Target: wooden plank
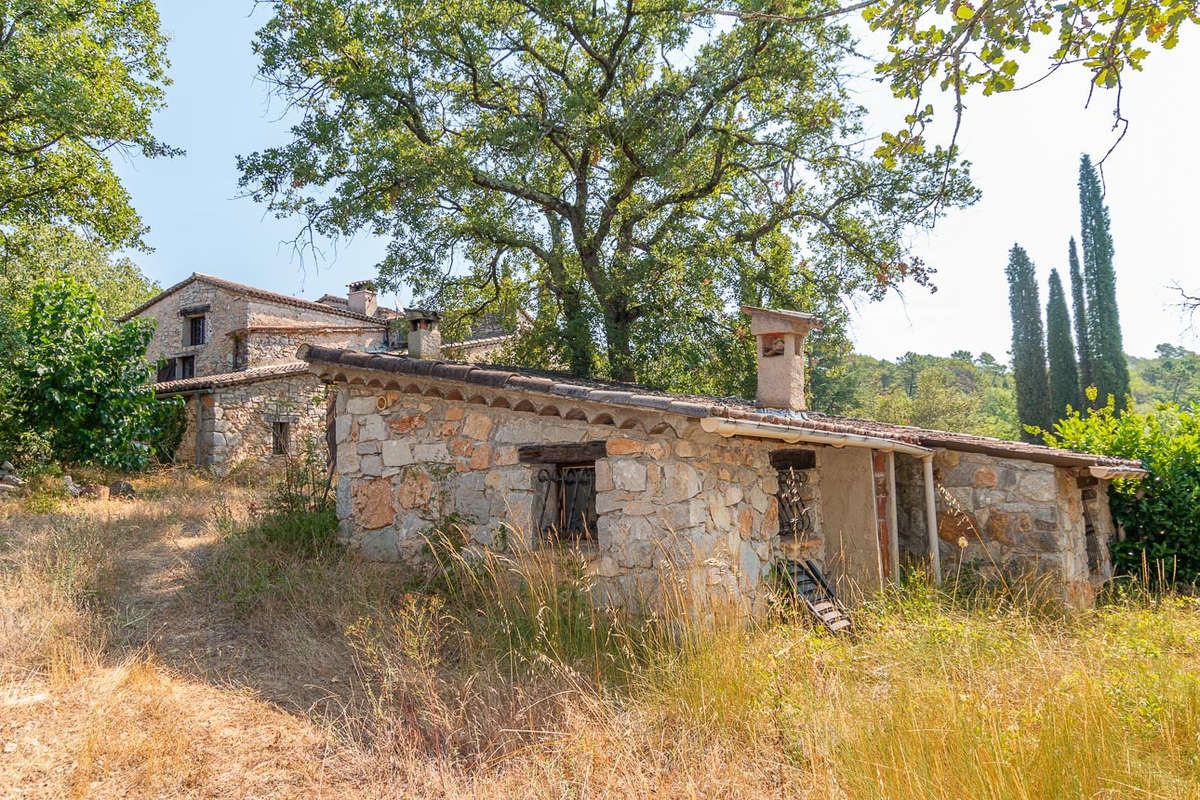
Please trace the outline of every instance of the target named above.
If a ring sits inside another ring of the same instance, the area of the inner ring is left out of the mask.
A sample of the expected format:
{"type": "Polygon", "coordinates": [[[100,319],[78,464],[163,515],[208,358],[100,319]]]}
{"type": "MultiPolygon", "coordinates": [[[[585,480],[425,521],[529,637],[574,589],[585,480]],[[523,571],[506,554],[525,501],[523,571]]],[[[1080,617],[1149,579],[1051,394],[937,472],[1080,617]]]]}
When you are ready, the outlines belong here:
{"type": "Polygon", "coordinates": [[[579,443],[537,444],[518,446],[518,458],[521,463],[542,464],[579,464],[593,462],[606,456],[606,442],[602,440],[579,443]]]}

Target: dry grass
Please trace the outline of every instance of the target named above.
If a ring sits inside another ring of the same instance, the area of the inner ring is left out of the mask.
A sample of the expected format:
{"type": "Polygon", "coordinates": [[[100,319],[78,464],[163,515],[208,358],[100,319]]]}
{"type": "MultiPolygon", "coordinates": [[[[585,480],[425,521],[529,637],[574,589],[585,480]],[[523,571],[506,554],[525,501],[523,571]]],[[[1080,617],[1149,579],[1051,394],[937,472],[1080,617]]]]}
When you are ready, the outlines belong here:
{"type": "Polygon", "coordinates": [[[543,552],[469,562],[451,557],[434,577],[405,575],[333,550],[306,558],[245,532],[250,508],[264,493],[249,480],[217,484],[181,470],[135,481],[140,495],[134,502],[38,500],[0,509],[0,797],[520,797],[1087,798],[1130,797],[1200,798],[1200,612],[1191,600],[1127,600],[1088,614],[1056,615],[990,599],[955,602],[915,585],[860,612],[856,639],[832,639],[785,615],[755,625],[636,623],[591,605],[577,563],[543,552]]]}

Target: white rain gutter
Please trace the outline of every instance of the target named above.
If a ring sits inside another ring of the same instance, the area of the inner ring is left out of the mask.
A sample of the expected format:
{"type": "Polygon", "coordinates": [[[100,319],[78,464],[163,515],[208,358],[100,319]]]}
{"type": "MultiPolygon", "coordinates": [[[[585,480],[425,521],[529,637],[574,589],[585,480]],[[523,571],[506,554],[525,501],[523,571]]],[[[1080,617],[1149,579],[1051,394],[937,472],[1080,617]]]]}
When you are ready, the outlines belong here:
{"type": "Polygon", "coordinates": [[[853,447],[873,449],[885,452],[898,452],[923,458],[933,456],[931,449],[891,439],[848,433],[816,431],[772,423],[746,420],[734,420],[716,417],[705,417],[700,420],[701,429],[724,437],[741,436],[775,439],[794,444],[800,442],[841,447],[853,447]]]}

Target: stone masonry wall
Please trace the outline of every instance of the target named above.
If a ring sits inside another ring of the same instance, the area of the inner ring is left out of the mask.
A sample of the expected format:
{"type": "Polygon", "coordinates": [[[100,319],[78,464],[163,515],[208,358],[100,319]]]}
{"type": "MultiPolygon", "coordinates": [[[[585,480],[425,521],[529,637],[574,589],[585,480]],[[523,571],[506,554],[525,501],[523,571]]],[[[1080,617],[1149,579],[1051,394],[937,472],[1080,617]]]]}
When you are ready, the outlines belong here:
{"type": "Polygon", "coordinates": [[[1017,459],[1002,459],[987,455],[939,450],[934,457],[935,480],[955,502],[951,503],[940,490],[938,498],[938,533],[943,575],[949,575],[960,563],[973,565],[986,574],[999,568],[1011,575],[1052,575],[1061,585],[1065,600],[1075,605],[1089,605],[1092,601],[1088,567],[1085,524],[1080,490],[1072,469],[1017,459]]]}
{"type": "MultiPolygon", "coordinates": [[[[596,462],[597,545],[588,555],[590,573],[609,598],[621,602],[652,596],[665,565],[698,596],[730,599],[741,605],[754,604],[778,543],[777,480],[768,459],[771,448],[761,443],[706,434],[692,421],[647,411],[641,425],[628,429],[515,409],[529,400],[512,393],[469,402],[339,384],[336,402],[337,500],[342,536],[372,559],[420,560],[426,531],[451,512],[462,516],[476,545],[492,545],[500,532],[532,542],[538,498],[537,466],[518,462],[519,445],[606,440],[606,456],[596,462]]],[[[586,409],[586,418],[604,419],[604,407],[586,409]]]]}
{"type": "Polygon", "coordinates": [[[247,305],[245,299],[229,291],[201,281],[194,281],[176,292],[163,298],[138,315],[140,319],[153,319],[156,324],[155,332],[147,348],[147,357],[151,364],[157,364],[160,359],[188,355],[195,355],[195,376],[225,373],[233,370],[233,343],[224,333],[247,326],[247,305]],[[206,343],[198,346],[183,346],[184,318],[179,315],[180,308],[209,304],[210,310],[206,312],[206,343]]]}
{"type": "Polygon", "coordinates": [[[361,321],[337,312],[336,308],[331,306],[328,312],[322,310],[272,302],[251,296],[247,301],[247,317],[246,326],[267,326],[297,324],[336,325],[351,325],[361,321]]]}
{"type": "MultiPolygon", "coordinates": [[[[309,435],[317,437],[319,447],[323,448],[326,414],[326,387],[314,376],[300,375],[273,379],[217,389],[213,393],[199,395],[201,413],[199,465],[211,467],[220,475],[240,462],[252,459],[269,460],[273,458],[273,422],[290,422],[290,452],[299,453],[309,435]]],[[[177,461],[194,461],[195,426],[194,420],[196,398],[188,398],[189,423],[176,456],[177,461]]]]}
{"type": "Polygon", "coordinates": [[[295,361],[297,348],[304,342],[329,347],[361,349],[371,349],[383,347],[384,328],[364,327],[357,330],[317,330],[281,331],[276,330],[260,331],[251,330],[243,334],[246,338],[245,351],[248,366],[257,366],[295,361]]]}
{"type": "Polygon", "coordinates": [[[897,529],[900,569],[916,564],[928,562],[929,548],[925,515],[926,511],[922,460],[918,457],[896,452],[895,458],[897,529]]]}

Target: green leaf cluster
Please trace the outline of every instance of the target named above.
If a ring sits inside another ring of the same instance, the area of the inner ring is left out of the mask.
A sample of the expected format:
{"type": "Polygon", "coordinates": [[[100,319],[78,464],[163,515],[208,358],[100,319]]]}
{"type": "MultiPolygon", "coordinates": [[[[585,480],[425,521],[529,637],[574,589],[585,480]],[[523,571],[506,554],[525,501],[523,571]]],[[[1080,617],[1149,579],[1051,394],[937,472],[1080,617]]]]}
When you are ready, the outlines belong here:
{"type": "Polygon", "coordinates": [[[952,430],[1005,439],[1016,439],[1020,434],[1017,418],[1012,376],[1003,364],[986,352],[976,357],[965,351],[957,351],[948,358],[910,353],[892,362],[857,354],[851,358],[846,369],[846,382],[854,387],[850,409],[854,414],[881,421],[944,430],[952,430]]]}
{"type": "Polygon", "coordinates": [[[154,450],[147,440],[155,434],[153,423],[156,404],[144,351],[152,333],[152,323],[140,320],[115,325],[107,319],[93,290],[68,274],[43,280],[33,287],[29,311],[20,332],[19,347],[0,375],[0,448],[12,450],[31,437],[48,443],[51,455],[61,461],[134,469],[145,467],[154,450]]]}
{"type": "Polygon", "coordinates": [[[1051,402],[1045,340],[1035,268],[1024,249],[1014,244],[1007,269],[1012,330],[1012,353],[1018,417],[1023,429],[1022,437],[1032,442],[1037,435],[1028,431],[1029,427],[1048,428],[1054,418],[1051,402]]]}
{"type": "Polygon", "coordinates": [[[1114,480],[1110,494],[1113,517],[1125,527],[1126,539],[1110,543],[1115,566],[1130,574],[1141,574],[1143,565],[1165,564],[1165,575],[1181,584],[1200,583],[1200,414],[1168,403],[1144,413],[1117,409],[1111,395],[1107,403],[1084,417],[1078,410],[1056,424],[1052,433],[1043,435],[1048,445],[1142,460],[1151,476],[1141,481],[1114,480]]]}
{"type": "Polygon", "coordinates": [[[0,240],[19,227],[49,224],[71,226],[113,246],[140,246],[145,229],[113,169],[111,153],[135,148],[148,158],[178,153],[150,135],[152,113],[162,107],[166,80],[165,36],[160,32],[158,12],[152,0],[5,0],[0,3],[0,240]]]}
{"type": "Polygon", "coordinates": [[[337,238],[366,230],[392,239],[379,273],[383,285],[411,284],[419,295],[436,294],[447,281],[466,281],[501,305],[517,296],[533,318],[527,363],[681,388],[745,385],[745,343],[727,336],[739,323],[735,309],[748,299],[805,310],[826,309],[854,292],[876,298],[906,279],[927,283],[931,271],[909,252],[907,233],[933,223],[939,208],[973,202],[976,194],[956,153],[921,146],[877,156],[864,147],[863,110],[848,93],[844,75],[852,40],[846,27],[821,18],[828,5],[814,0],[755,6],[747,16],[743,3],[672,0],[647,6],[633,1],[597,5],[587,0],[406,0],[385,4],[356,0],[284,0],[255,39],[265,81],[302,115],[288,143],[240,158],[241,185],[278,214],[303,218],[306,232],[337,238]],[[790,12],[812,17],[801,25],[790,24],[790,12]]]}
{"type": "MultiPolygon", "coordinates": [[[[879,0],[868,5],[861,13],[872,30],[885,32],[889,38],[888,58],[876,66],[877,75],[888,81],[896,97],[912,99],[917,110],[925,107],[924,97],[931,84],[954,94],[956,114],[963,110],[963,98],[973,90],[989,95],[1021,88],[1066,65],[1079,65],[1089,72],[1094,87],[1119,88],[1125,70],[1141,70],[1152,46],[1170,49],[1176,45],[1183,25],[1200,22],[1200,4],[1193,0],[953,0],[879,0]],[[1043,74],[1018,82],[1022,55],[1029,52],[1036,37],[1050,37],[1056,42],[1043,74]]],[[[918,121],[911,121],[908,140],[920,136],[929,118],[926,114],[918,121]]],[[[834,15],[845,14],[848,8],[827,12],[834,15]]],[[[1120,120],[1120,101],[1118,93],[1116,113],[1120,120]]]]}

